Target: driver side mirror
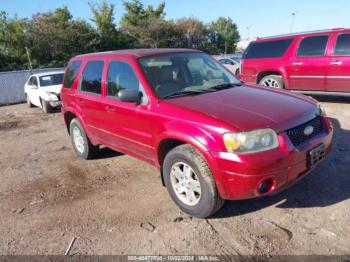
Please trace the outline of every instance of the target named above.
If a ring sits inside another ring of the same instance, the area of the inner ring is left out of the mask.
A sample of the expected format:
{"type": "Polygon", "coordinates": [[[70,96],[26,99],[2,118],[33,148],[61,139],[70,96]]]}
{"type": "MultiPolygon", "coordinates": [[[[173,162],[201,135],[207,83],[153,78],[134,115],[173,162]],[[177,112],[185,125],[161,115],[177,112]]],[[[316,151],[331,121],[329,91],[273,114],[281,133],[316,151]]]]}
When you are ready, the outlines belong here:
{"type": "Polygon", "coordinates": [[[120,101],[127,102],[133,102],[137,104],[140,104],[141,102],[142,94],[139,90],[131,89],[123,89],[118,92],[118,98],[120,101]]]}

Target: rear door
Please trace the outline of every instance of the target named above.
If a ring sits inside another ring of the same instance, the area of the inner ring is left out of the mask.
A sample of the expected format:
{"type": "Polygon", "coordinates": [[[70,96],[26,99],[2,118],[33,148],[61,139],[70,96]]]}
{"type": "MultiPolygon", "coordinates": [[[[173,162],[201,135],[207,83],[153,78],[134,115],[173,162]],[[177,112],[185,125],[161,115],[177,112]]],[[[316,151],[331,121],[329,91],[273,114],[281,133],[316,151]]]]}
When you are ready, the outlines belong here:
{"type": "Polygon", "coordinates": [[[104,59],[93,59],[86,62],[82,72],[81,77],[79,82],[78,91],[75,99],[84,120],[86,130],[90,138],[94,137],[93,138],[101,143],[102,143],[105,138],[105,134],[101,128],[104,121],[108,121],[104,115],[104,101],[102,91],[102,76],[104,68],[104,59]]]}
{"type": "Polygon", "coordinates": [[[318,35],[316,36],[310,36],[304,37],[299,39],[299,44],[295,53],[286,69],[289,77],[289,89],[296,90],[319,91],[326,91],[326,71],[327,55],[326,53],[329,36],[327,35],[318,35]]]}
{"type": "Polygon", "coordinates": [[[334,35],[335,44],[334,44],[327,62],[327,75],[326,90],[332,92],[350,92],[350,33],[342,33],[334,35]]]}

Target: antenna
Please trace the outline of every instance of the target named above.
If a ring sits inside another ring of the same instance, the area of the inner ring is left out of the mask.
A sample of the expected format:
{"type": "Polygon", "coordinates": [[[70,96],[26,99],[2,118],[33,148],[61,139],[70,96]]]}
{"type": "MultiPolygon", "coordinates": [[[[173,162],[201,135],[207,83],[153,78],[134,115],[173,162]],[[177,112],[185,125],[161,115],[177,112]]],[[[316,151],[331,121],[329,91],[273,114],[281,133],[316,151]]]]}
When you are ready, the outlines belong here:
{"type": "Polygon", "coordinates": [[[247,40],[250,40],[250,33],[251,25],[250,25],[246,27],[247,31],[247,40]]]}
{"type": "Polygon", "coordinates": [[[290,32],[292,33],[294,28],[294,24],[296,15],[298,12],[296,11],[292,13],[291,14],[291,23],[290,32]]]}

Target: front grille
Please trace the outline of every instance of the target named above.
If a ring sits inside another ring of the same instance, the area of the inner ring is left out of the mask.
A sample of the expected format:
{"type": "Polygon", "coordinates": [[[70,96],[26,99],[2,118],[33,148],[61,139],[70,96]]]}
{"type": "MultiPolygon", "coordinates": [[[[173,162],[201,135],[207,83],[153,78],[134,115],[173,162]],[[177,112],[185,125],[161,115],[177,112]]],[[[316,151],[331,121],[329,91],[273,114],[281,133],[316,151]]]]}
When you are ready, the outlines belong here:
{"type": "Polygon", "coordinates": [[[303,143],[319,134],[323,131],[323,124],[322,119],[319,115],[317,117],[303,124],[296,127],[290,129],[286,131],[287,135],[295,147],[303,143]],[[309,126],[313,126],[313,132],[309,135],[305,135],[304,132],[305,128],[309,126]]]}

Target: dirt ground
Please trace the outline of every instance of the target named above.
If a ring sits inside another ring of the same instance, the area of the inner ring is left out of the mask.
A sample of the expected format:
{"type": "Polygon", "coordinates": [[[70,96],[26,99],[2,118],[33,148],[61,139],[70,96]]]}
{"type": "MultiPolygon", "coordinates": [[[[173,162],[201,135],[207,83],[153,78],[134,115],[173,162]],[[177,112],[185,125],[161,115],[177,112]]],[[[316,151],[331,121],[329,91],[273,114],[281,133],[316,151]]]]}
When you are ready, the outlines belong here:
{"type": "Polygon", "coordinates": [[[166,190],[161,184],[158,172],[155,168],[138,160],[104,148],[98,159],[87,161],[77,158],[73,151],[60,113],[45,115],[39,108],[30,109],[24,104],[0,107],[0,254],[63,254],[73,236],[77,238],[69,254],[193,254],[231,254],[278,255],[291,254],[350,254],[350,99],[322,98],[323,103],[335,127],[334,149],[329,158],[295,186],[276,196],[252,200],[226,202],[225,207],[214,217],[208,220],[192,218],[182,213],[171,200],[166,190]]]}

